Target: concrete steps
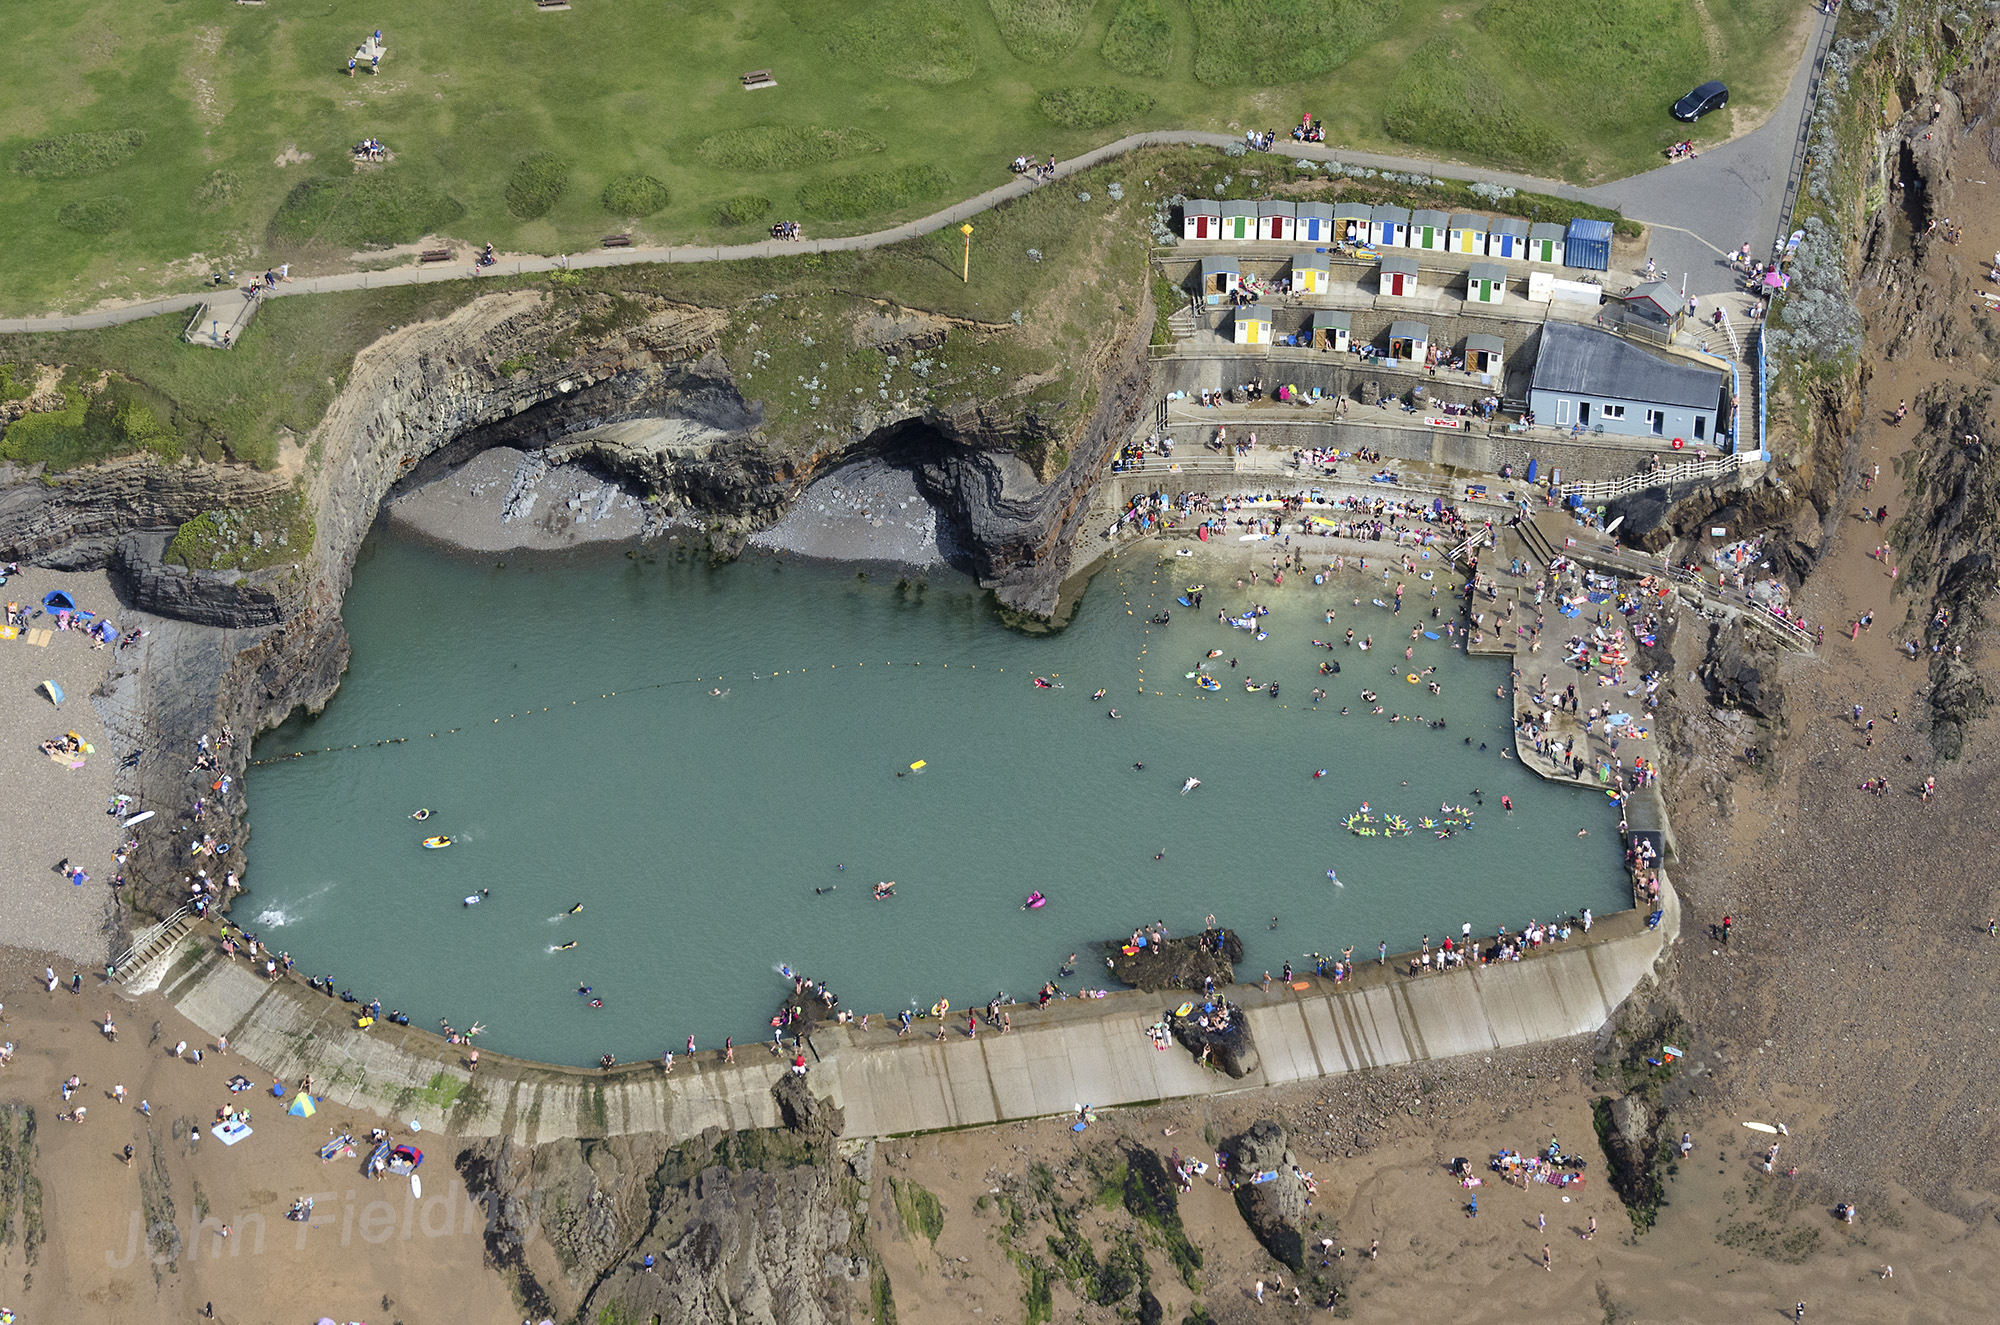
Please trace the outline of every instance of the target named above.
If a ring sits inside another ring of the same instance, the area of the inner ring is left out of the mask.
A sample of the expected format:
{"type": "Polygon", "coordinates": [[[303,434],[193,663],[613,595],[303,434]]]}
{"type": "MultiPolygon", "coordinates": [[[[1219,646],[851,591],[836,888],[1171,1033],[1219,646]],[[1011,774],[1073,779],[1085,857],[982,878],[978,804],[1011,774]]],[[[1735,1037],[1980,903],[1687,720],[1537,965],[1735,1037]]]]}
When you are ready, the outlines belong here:
{"type": "Polygon", "coordinates": [[[131,947],[109,965],[107,974],[133,992],[146,992],[155,987],[177,948],[193,928],[196,918],[190,909],[184,907],[136,936],[131,947]]]}

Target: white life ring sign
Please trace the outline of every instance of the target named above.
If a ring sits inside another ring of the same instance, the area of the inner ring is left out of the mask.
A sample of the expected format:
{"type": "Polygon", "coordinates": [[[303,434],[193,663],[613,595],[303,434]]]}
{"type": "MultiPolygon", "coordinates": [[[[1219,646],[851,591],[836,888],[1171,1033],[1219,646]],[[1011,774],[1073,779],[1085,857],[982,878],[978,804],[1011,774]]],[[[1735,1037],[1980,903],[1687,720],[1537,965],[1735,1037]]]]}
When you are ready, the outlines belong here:
{"type": "Polygon", "coordinates": [[[1672,440],[1672,449],[1677,450],[1681,450],[1684,446],[1684,442],[1682,438],[1677,437],[1672,440]]]}

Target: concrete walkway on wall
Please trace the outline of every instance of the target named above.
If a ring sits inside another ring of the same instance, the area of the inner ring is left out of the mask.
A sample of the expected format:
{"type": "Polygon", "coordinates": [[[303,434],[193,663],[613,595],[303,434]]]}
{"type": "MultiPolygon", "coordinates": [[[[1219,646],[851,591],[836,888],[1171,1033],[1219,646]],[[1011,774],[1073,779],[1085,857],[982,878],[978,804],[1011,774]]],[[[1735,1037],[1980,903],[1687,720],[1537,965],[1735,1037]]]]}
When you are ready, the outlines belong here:
{"type": "MultiPolygon", "coordinates": [[[[1668,892],[1664,923],[1650,930],[1636,910],[1605,918],[1587,938],[1551,945],[1520,961],[1412,978],[1405,957],[1364,967],[1344,986],[1308,977],[1305,990],[1232,988],[1253,1030],[1262,1065],[1240,1081],[1200,1065],[1179,1045],[1157,1050],[1146,1032],[1181,996],[1133,992],[1009,1009],[1014,1030],[967,1039],[955,1018],[944,1042],[934,1040],[935,1022],[900,1040],[889,1027],[826,1026],[809,1045],[812,1091],[844,1109],[848,1136],[878,1136],[1063,1114],[1080,1102],[1105,1107],[1237,1091],[1594,1033],[1653,971],[1678,924],[1678,903],[1668,892]]],[[[770,1127],[779,1122],[770,1088],[790,1066],[762,1044],[741,1048],[733,1065],[713,1053],[678,1059],[671,1076],[653,1062],[598,1072],[542,1066],[484,1052],[475,1082],[458,1049],[424,1032],[392,1026],[356,1030],[352,1007],[312,992],[294,979],[268,983],[219,951],[206,926],[129,987],[131,993],[157,986],[197,1027],[230,1040],[232,1052],[294,1089],[309,1071],[317,1094],[338,1104],[369,1108],[463,1136],[509,1135],[524,1143],[649,1131],[687,1139],[707,1128],[770,1127]]]]}
{"type": "MultiPolygon", "coordinates": [[[[1494,184],[1623,210],[1627,216],[1655,227],[1648,249],[1665,272],[1690,271],[1690,292],[1701,295],[1735,288],[1733,276],[1720,256],[1743,240],[1773,233],[1801,135],[1808,98],[1817,91],[1819,60],[1831,19],[1822,16],[1780,105],[1765,124],[1745,136],[1688,161],[1587,189],[1552,180],[1454,163],[1346,150],[1336,146],[1279,141],[1270,155],[1494,184]]],[[[797,242],[769,240],[735,246],[641,246],[568,255],[508,257],[486,270],[489,275],[510,275],[652,263],[705,262],[878,248],[948,228],[1044,185],[1031,176],[1021,176],[929,216],[869,234],[797,242]]],[[[78,330],[116,325],[205,303],[206,294],[185,294],[74,314],[0,319],[0,334],[78,330]]],[[[266,293],[266,298],[464,279],[479,273],[463,263],[297,279],[266,293]]],[[[1056,181],[1142,147],[1180,145],[1223,147],[1243,144],[1241,136],[1186,130],[1163,130],[1131,134],[1057,165],[1056,181]]]]}

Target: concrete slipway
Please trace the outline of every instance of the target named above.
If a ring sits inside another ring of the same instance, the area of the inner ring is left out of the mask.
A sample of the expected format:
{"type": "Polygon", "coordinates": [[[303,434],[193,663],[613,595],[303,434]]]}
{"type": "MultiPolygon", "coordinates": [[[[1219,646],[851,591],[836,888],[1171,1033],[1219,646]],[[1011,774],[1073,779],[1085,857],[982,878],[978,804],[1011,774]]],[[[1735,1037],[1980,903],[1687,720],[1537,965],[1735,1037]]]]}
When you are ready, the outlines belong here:
{"type": "MultiPolygon", "coordinates": [[[[812,1092],[844,1109],[848,1137],[871,1137],[1061,1114],[1084,1102],[1101,1107],[1236,1091],[1553,1040],[1598,1031],[1630,993],[1653,974],[1681,920],[1677,896],[1663,884],[1663,922],[1649,930],[1637,910],[1606,917],[1588,937],[1548,946],[1524,960],[1414,978],[1400,973],[1408,964],[1364,965],[1357,979],[1339,988],[1311,978],[1308,990],[1233,988],[1249,1019],[1262,1064],[1240,1081],[1201,1065],[1177,1045],[1158,1051],[1146,1032],[1179,998],[1138,992],[1010,1010],[1014,1029],[969,1040],[956,1022],[940,1044],[930,1022],[902,1040],[891,1029],[836,1026],[815,1032],[808,1053],[812,1092]]],[[[600,1072],[538,1065],[483,1051],[475,1081],[458,1048],[415,1029],[382,1025],[356,1030],[352,1006],[314,993],[295,980],[267,982],[197,933],[133,978],[128,993],[160,987],[185,1016],[212,1035],[228,1035],[232,1052],[294,1089],[309,1071],[315,1093],[338,1104],[380,1109],[467,1137],[507,1134],[524,1143],[645,1131],[685,1140],[709,1128],[771,1127],[779,1122],[771,1087],[790,1066],[762,1043],[743,1047],[732,1065],[712,1053],[678,1060],[670,1076],[654,1061],[600,1072]]]]}

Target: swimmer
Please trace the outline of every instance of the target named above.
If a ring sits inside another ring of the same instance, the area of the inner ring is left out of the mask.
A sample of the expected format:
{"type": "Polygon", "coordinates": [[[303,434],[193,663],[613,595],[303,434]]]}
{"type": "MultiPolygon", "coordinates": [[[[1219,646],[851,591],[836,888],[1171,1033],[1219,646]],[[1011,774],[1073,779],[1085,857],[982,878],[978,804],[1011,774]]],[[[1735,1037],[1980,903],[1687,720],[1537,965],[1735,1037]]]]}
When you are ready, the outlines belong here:
{"type": "Polygon", "coordinates": [[[1114,709],[1110,709],[1107,714],[1108,718],[1112,719],[1116,719],[1120,717],[1118,710],[1114,709]]]}
{"type": "Polygon", "coordinates": [[[1163,851],[1156,853],[1155,858],[1156,861],[1164,861],[1164,851],[1163,851]]]}
{"type": "Polygon", "coordinates": [[[597,998],[592,998],[589,1002],[588,1007],[601,1009],[604,1005],[602,1000],[597,998]]]}
{"type": "Polygon", "coordinates": [[[557,951],[567,950],[576,948],[578,944],[577,940],[572,940],[556,947],[557,951]]]}
{"type": "Polygon", "coordinates": [[[1143,762],[1135,762],[1132,766],[1135,771],[1143,771],[1144,767],[1143,762]]]}
{"type": "Polygon", "coordinates": [[[1502,809],[1510,815],[1513,811],[1513,804],[1510,796],[1503,795],[1501,799],[1502,809]]]}
{"type": "Polygon", "coordinates": [[[1090,697],[1094,701],[1100,700],[1104,698],[1107,692],[1105,689],[1101,688],[1090,697]]]}
{"type": "Polygon", "coordinates": [[[1316,780],[1325,777],[1327,772],[1326,768],[1321,768],[1313,773],[1312,777],[1316,780]]]}
{"type": "Polygon", "coordinates": [[[428,819],[432,812],[427,808],[421,808],[410,816],[414,820],[422,821],[428,819]]]}
{"type": "Polygon", "coordinates": [[[568,914],[575,914],[581,912],[583,905],[582,903],[577,903],[569,910],[568,914]]]}
{"type": "Polygon", "coordinates": [[[577,992],[580,996],[588,996],[592,994],[592,988],[587,985],[579,985],[577,992]]]}
{"type": "Polygon", "coordinates": [[[1579,829],[1576,835],[1579,838],[1586,837],[1588,829],[1579,829]]]}
{"type": "Polygon", "coordinates": [[[816,886],[814,890],[816,895],[822,895],[829,894],[837,888],[837,884],[820,887],[816,886]]]}
{"type": "Polygon", "coordinates": [[[708,692],[711,697],[721,697],[722,691],[718,688],[713,688],[708,692]]]}

